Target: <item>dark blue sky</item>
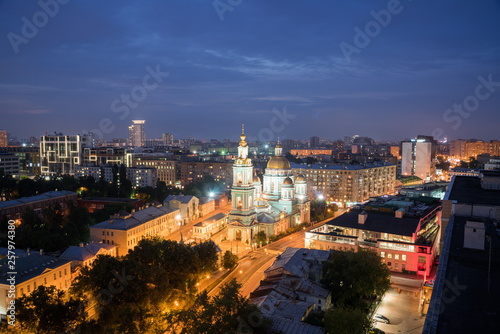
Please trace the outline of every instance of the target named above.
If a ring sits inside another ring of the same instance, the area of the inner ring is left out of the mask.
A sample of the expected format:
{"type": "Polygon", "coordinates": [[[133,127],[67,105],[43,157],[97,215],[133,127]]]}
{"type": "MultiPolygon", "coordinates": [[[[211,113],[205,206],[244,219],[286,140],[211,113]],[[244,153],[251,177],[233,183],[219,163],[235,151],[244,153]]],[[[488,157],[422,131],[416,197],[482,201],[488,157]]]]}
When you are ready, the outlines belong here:
{"type": "MultiPolygon", "coordinates": [[[[0,0],[0,127],[20,137],[58,131],[71,134],[102,127],[106,138],[126,137],[131,119],[145,119],[147,137],[158,137],[164,132],[173,132],[175,137],[224,138],[237,139],[240,124],[245,122],[248,136],[264,139],[275,137],[305,139],[314,135],[334,139],[356,134],[372,137],[377,140],[410,138],[420,134],[446,135],[450,138],[500,139],[500,1],[486,0],[468,1],[403,0],[396,6],[396,1],[284,0],[220,0],[94,1],[64,0],[53,17],[42,13],[37,1],[0,0]],[[147,67],[170,73],[158,84],[152,77],[146,80],[149,89],[144,89],[143,80],[148,73],[147,67]],[[366,33],[367,27],[370,41],[355,40],[355,27],[366,33]],[[385,27],[376,22],[370,11],[390,13],[390,18],[381,14],[385,27]],[[291,116],[284,124],[274,117],[284,109],[291,116]],[[476,92],[480,76],[494,82],[476,92]],[[445,111],[465,102],[471,111],[445,111]],[[130,107],[120,100],[132,91],[137,99],[129,101],[130,107]],[[348,60],[340,45],[356,48],[348,60]],[[35,21],[39,25],[37,35],[27,26],[35,21]]],[[[41,0],[50,4],[56,0],[41,0]]]]}

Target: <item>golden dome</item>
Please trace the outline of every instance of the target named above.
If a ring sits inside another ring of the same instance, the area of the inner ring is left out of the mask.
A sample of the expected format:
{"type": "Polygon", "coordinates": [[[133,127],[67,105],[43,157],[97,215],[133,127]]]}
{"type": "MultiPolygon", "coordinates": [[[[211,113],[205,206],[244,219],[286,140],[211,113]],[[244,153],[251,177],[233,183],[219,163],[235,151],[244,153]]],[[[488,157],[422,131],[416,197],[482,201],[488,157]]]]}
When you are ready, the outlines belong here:
{"type": "Polygon", "coordinates": [[[303,175],[299,175],[296,179],[296,182],[305,182],[306,180],[304,176],[303,175]]]}
{"type": "Polygon", "coordinates": [[[285,179],[283,183],[285,185],[293,185],[293,180],[289,177],[285,178],[285,179]]]}
{"type": "Polygon", "coordinates": [[[246,137],[244,133],[244,125],[242,125],[242,135],[240,136],[241,140],[239,144],[242,147],[246,147],[247,145],[246,141],[246,137]]]}
{"type": "Polygon", "coordinates": [[[261,181],[259,177],[258,178],[257,174],[254,174],[253,181],[255,183],[261,183],[261,181]]]}
{"type": "Polygon", "coordinates": [[[285,157],[279,156],[272,156],[267,165],[267,168],[274,169],[290,169],[291,167],[289,162],[285,157]]]}

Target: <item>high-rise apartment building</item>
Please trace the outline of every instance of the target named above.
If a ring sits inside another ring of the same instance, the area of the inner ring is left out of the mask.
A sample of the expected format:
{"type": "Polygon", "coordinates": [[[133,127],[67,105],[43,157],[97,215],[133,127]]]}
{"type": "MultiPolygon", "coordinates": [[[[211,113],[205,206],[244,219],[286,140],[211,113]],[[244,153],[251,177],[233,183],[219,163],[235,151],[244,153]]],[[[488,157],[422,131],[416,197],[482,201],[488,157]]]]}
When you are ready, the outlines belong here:
{"type": "Polygon", "coordinates": [[[6,174],[12,175],[15,179],[20,177],[20,166],[19,157],[13,154],[9,153],[0,153],[0,171],[2,171],[6,174]]]}
{"type": "Polygon", "coordinates": [[[315,148],[320,146],[320,138],[316,136],[314,136],[310,138],[310,146],[311,148],[315,148]]]}
{"type": "Polygon", "coordinates": [[[85,147],[93,147],[94,143],[94,137],[92,133],[85,135],[77,135],[67,136],[62,134],[46,135],[41,137],[40,144],[40,158],[41,174],[44,176],[55,176],[61,174],[73,174],[74,167],[83,164],[83,152],[85,147]]]}
{"type": "Polygon", "coordinates": [[[169,146],[173,145],[173,141],[174,139],[173,134],[169,133],[164,133],[162,137],[163,140],[165,145],[168,146],[169,146]]]}
{"type": "Polygon", "coordinates": [[[168,186],[176,186],[176,166],[177,162],[166,158],[158,157],[139,156],[134,158],[133,163],[133,167],[143,167],[156,169],[158,181],[164,182],[168,186]]]}
{"type": "Polygon", "coordinates": [[[431,180],[435,175],[436,168],[435,165],[435,161],[437,150],[437,143],[432,136],[419,136],[415,139],[411,139],[410,141],[403,141],[401,145],[402,159],[401,170],[401,174],[407,176],[417,176],[424,180],[431,180]]]}
{"type": "Polygon", "coordinates": [[[4,130],[0,130],[0,147],[7,147],[8,145],[8,141],[7,132],[4,130]]]}
{"type": "Polygon", "coordinates": [[[129,135],[130,145],[134,147],[141,147],[145,146],[146,142],[146,137],[144,129],[145,120],[132,120],[133,124],[129,127],[129,135]]]}

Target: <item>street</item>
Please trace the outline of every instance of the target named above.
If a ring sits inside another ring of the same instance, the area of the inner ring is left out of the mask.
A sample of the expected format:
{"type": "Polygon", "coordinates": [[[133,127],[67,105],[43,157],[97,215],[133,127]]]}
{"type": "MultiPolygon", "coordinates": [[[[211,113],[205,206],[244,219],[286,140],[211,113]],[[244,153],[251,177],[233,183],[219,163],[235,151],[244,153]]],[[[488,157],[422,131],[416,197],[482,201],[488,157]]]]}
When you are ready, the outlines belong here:
{"type": "Polygon", "coordinates": [[[388,334],[395,333],[405,333],[414,334],[421,333],[425,321],[425,317],[421,317],[418,311],[419,295],[412,291],[402,290],[399,294],[397,288],[390,288],[382,300],[376,313],[385,316],[390,320],[390,324],[375,323],[375,327],[379,328],[388,334]]]}

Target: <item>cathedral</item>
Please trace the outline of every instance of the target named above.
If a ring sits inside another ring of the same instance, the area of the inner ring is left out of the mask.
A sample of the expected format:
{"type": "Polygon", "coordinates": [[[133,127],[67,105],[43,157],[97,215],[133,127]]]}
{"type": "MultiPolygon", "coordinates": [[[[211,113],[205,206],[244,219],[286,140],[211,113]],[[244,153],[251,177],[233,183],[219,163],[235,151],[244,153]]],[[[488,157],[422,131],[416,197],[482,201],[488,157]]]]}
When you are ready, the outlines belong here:
{"type": "Polygon", "coordinates": [[[279,140],[275,149],[275,155],[269,160],[262,180],[255,174],[252,162],[248,155],[249,149],[243,129],[238,149],[238,157],[233,164],[233,184],[231,189],[232,205],[228,223],[228,239],[251,243],[255,235],[260,231],[264,231],[268,237],[279,233],[304,222],[310,222],[310,202],[307,195],[307,183],[303,176],[294,177],[289,161],[282,154],[282,148],[279,140]]]}

